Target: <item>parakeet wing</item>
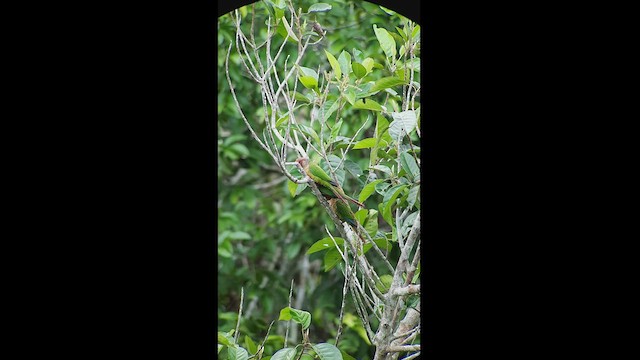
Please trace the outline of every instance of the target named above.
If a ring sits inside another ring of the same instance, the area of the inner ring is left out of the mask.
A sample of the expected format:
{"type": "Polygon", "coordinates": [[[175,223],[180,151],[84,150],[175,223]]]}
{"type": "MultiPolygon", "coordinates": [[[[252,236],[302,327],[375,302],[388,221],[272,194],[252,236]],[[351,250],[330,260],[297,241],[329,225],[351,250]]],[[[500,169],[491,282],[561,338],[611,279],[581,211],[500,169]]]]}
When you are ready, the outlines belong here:
{"type": "Polygon", "coordinates": [[[319,186],[318,188],[321,193],[326,197],[324,198],[335,198],[337,197],[333,191],[323,186],[319,186]]]}
{"type": "Polygon", "coordinates": [[[348,204],[340,200],[337,200],[335,206],[336,204],[336,212],[339,217],[340,218],[344,221],[345,221],[353,225],[355,224],[354,219],[352,215],[348,204]]]}
{"type": "Polygon", "coordinates": [[[333,186],[337,186],[337,185],[321,167],[316,164],[310,164],[309,167],[309,171],[315,176],[323,180],[328,182],[333,186]]]}

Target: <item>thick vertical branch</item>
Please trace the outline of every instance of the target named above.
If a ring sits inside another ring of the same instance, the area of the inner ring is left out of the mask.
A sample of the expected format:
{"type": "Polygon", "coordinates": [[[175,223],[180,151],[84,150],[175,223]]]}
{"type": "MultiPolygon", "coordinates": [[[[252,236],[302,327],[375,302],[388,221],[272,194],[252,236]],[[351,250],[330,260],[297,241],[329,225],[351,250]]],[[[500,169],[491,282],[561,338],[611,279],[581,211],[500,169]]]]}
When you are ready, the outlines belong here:
{"type": "MultiPolygon", "coordinates": [[[[391,286],[385,297],[385,307],[376,338],[376,342],[377,348],[374,360],[388,359],[388,353],[392,352],[389,348],[393,339],[393,335],[396,331],[395,326],[399,309],[404,303],[401,298],[402,292],[398,290],[403,284],[402,275],[408,266],[408,260],[411,252],[420,233],[420,214],[419,212],[413,223],[412,228],[401,250],[400,258],[395,270],[391,286]]],[[[417,317],[419,320],[419,311],[417,317]]]]}

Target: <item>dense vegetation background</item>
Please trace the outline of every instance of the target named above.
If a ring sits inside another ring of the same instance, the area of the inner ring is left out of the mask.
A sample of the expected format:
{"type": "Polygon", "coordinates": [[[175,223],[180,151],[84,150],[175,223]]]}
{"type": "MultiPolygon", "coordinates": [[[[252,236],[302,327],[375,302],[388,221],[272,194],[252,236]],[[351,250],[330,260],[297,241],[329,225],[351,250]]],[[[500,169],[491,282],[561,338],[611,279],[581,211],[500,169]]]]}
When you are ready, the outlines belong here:
{"type": "MultiPolygon", "coordinates": [[[[235,40],[235,25],[229,13],[218,19],[218,147],[218,329],[225,332],[236,328],[241,289],[245,292],[239,342],[249,349],[261,342],[271,322],[278,319],[280,310],[288,305],[292,279],[294,283],[291,307],[308,311],[312,314],[311,342],[334,342],[338,326],[344,277],[336,268],[326,272],[322,252],[305,254],[316,241],[326,237],[325,225],[334,232],[335,225],[310,190],[300,186],[297,191],[275,165],[269,155],[253,140],[236,107],[227,83],[224,64],[229,43],[235,40]]],[[[405,75],[400,65],[394,72],[389,69],[387,55],[377,39],[374,26],[386,29],[394,38],[400,50],[404,40],[401,32],[409,19],[380,6],[362,1],[324,1],[331,6],[330,11],[311,13],[308,20],[319,22],[327,33],[319,43],[310,47],[299,66],[317,70],[321,77],[332,70],[325,51],[338,58],[345,50],[353,60],[373,58],[375,66],[360,83],[373,82],[384,77],[405,75]]],[[[354,107],[345,102],[345,106],[326,120],[329,129],[335,129],[339,120],[337,139],[346,143],[366,123],[354,141],[377,137],[376,128],[382,112],[354,107]]],[[[390,177],[383,162],[376,171],[370,170],[371,146],[349,151],[349,166],[345,166],[343,186],[347,194],[357,199],[364,186],[374,180],[390,177]]],[[[259,87],[249,78],[238,54],[231,51],[229,68],[240,106],[259,125],[264,109],[259,87]]],[[[339,348],[358,359],[373,358],[373,350],[351,301],[347,301],[343,318],[344,328],[339,348]]],[[[266,35],[268,18],[282,1],[257,2],[238,11],[243,18],[242,28],[249,33],[253,25],[257,37],[266,35]]],[[[402,112],[402,86],[396,86],[368,97],[392,111],[402,112]]],[[[283,346],[285,323],[277,320],[265,345],[264,354],[271,355],[283,346]]],[[[385,191],[393,184],[382,182],[366,201],[367,208],[378,209],[385,199],[385,191]]],[[[317,2],[308,0],[295,0],[293,5],[306,11],[317,2]]],[[[380,214],[380,231],[389,233],[389,240],[393,240],[391,226],[383,221],[380,214]]],[[[419,139],[415,131],[411,133],[414,154],[419,155],[419,139]]],[[[330,107],[341,94],[332,92],[326,105],[330,107]]],[[[297,92],[305,95],[313,92],[299,84],[297,92]]],[[[390,259],[398,259],[398,247],[392,247],[390,259]]],[[[309,116],[307,108],[302,108],[297,117],[309,116]]],[[[295,46],[291,46],[290,58],[295,58],[295,46]]],[[[414,210],[420,207],[413,193],[414,210]]],[[[278,66],[282,66],[286,56],[278,58],[278,66]]],[[[399,195],[406,201],[409,190],[399,195]]],[[[411,65],[419,72],[419,62],[411,65]]],[[[419,108],[419,94],[414,105],[419,108]]],[[[405,152],[409,145],[402,143],[405,152]]],[[[359,77],[351,74],[352,81],[359,77]]],[[[284,40],[280,37],[277,46],[284,40]]]]}

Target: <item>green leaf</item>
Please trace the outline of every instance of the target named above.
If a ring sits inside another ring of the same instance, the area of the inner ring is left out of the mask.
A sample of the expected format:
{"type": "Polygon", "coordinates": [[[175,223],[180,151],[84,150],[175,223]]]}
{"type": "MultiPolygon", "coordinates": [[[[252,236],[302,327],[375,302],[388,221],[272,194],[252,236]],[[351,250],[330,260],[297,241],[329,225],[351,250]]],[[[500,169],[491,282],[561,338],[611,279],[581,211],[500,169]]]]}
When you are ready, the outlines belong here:
{"type": "MultiPolygon", "coordinates": [[[[404,41],[403,37],[394,32],[389,32],[389,34],[397,42],[402,44],[404,41]]],[[[403,53],[404,47],[405,46],[401,45],[399,53],[401,56],[403,53]]]]}
{"type": "Polygon", "coordinates": [[[412,33],[412,38],[415,38],[420,36],[420,26],[416,24],[412,33]]]}
{"type": "Polygon", "coordinates": [[[367,71],[367,73],[371,72],[374,66],[374,60],[371,58],[369,57],[365,59],[362,62],[363,68],[364,66],[367,71]]]}
{"type": "Polygon", "coordinates": [[[375,137],[378,139],[382,139],[382,136],[388,128],[389,127],[389,123],[387,119],[382,114],[378,114],[375,132],[375,137]]]}
{"type": "Polygon", "coordinates": [[[300,93],[296,91],[296,92],[292,93],[294,94],[294,99],[307,103],[308,103],[312,102],[307,97],[300,93]]]}
{"type": "Polygon", "coordinates": [[[398,196],[399,192],[403,190],[403,189],[407,187],[406,185],[395,185],[386,191],[383,198],[383,202],[387,202],[398,196]]]}
{"type": "Polygon", "coordinates": [[[300,77],[299,78],[300,82],[308,89],[316,89],[318,86],[318,82],[316,78],[309,76],[302,76],[300,77]]]}
{"type": "Polygon", "coordinates": [[[242,231],[237,231],[229,233],[228,237],[231,239],[240,240],[247,240],[251,239],[250,233],[249,235],[248,233],[242,231]]]}
{"type": "Polygon", "coordinates": [[[297,352],[298,351],[294,348],[286,348],[279,350],[272,356],[270,360],[291,360],[295,359],[297,352]]]}
{"type": "Polygon", "coordinates": [[[360,209],[354,214],[357,221],[359,223],[364,226],[368,211],[366,210],[368,209],[360,209]]]}
{"type": "Polygon", "coordinates": [[[324,262],[324,271],[327,272],[331,270],[334,267],[340,262],[342,261],[342,258],[338,250],[334,247],[334,248],[330,250],[325,254],[323,262],[324,262]]]}
{"type": "Polygon", "coordinates": [[[311,322],[311,315],[309,312],[292,308],[290,307],[286,307],[281,310],[279,320],[287,321],[291,320],[302,325],[303,329],[307,329],[311,322]]]}
{"type": "Polygon", "coordinates": [[[332,6],[328,4],[324,3],[316,3],[312,5],[311,5],[308,10],[307,13],[320,12],[326,12],[332,9],[332,6]]]}
{"type": "Polygon", "coordinates": [[[391,169],[387,166],[383,165],[376,165],[372,167],[372,169],[380,171],[388,175],[392,175],[391,169]]]}
{"type": "Polygon", "coordinates": [[[360,177],[363,173],[362,170],[358,164],[350,160],[345,160],[344,163],[344,168],[352,175],[356,178],[360,177]]]}
{"type": "Polygon", "coordinates": [[[287,257],[288,259],[292,259],[296,257],[300,253],[300,249],[302,246],[302,244],[298,242],[294,242],[293,244],[289,244],[286,248],[287,257]]]}
{"type": "Polygon", "coordinates": [[[305,183],[301,183],[303,184],[298,184],[298,186],[294,197],[298,195],[307,188],[308,185],[305,183]]]}
{"type": "MultiPolygon", "coordinates": [[[[307,250],[306,254],[308,255],[317,252],[330,249],[335,248],[335,245],[333,241],[330,237],[326,237],[316,242],[307,250]]],[[[340,246],[344,243],[344,239],[340,237],[334,237],[335,241],[338,246],[340,246]]]]}
{"type": "Polygon", "coordinates": [[[386,180],[382,179],[378,179],[366,185],[361,192],[358,199],[362,204],[375,190],[376,185],[386,180]]]}
{"type": "Polygon", "coordinates": [[[410,176],[412,180],[417,181],[420,179],[420,170],[413,156],[407,152],[402,152],[400,155],[400,161],[402,166],[405,170],[410,176]]]}
{"type": "Polygon", "coordinates": [[[395,28],[400,36],[401,36],[402,40],[406,42],[407,40],[407,36],[404,30],[396,26],[395,28]]]}
{"type": "Polygon", "coordinates": [[[218,255],[227,258],[232,258],[233,256],[233,248],[231,244],[228,240],[226,240],[221,243],[218,247],[218,255]]]}
{"type": "Polygon", "coordinates": [[[332,140],[335,139],[338,135],[340,129],[343,123],[342,119],[335,124],[334,125],[331,131],[330,141],[329,141],[330,143],[334,141],[332,140]]]}
{"type": "Polygon", "coordinates": [[[386,13],[389,15],[395,15],[396,13],[396,12],[392,10],[387,8],[380,5],[379,4],[380,9],[381,9],[386,13]]]}
{"type": "Polygon", "coordinates": [[[353,108],[358,109],[368,110],[379,111],[383,111],[383,108],[376,102],[372,100],[368,99],[364,101],[361,99],[354,103],[353,108]]]}
{"type": "Polygon", "coordinates": [[[355,75],[358,79],[362,78],[367,74],[367,70],[362,64],[355,62],[353,62],[352,65],[353,71],[355,75]]]}
{"type": "Polygon", "coordinates": [[[375,23],[373,26],[376,37],[387,58],[391,58],[394,59],[396,54],[396,44],[393,38],[386,29],[382,28],[378,28],[375,23]]]}
{"type": "Polygon", "coordinates": [[[383,219],[389,224],[391,225],[392,229],[392,231],[395,231],[395,227],[393,226],[393,222],[388,218],[384,212],[385,204],[381,202],[381,203],[378,204],[378,207],[379,213],[383,215],[383,219]]]}
{"type": "Polygon", "coordinates": [[[342,96],[347,99],[348,102],[352,105],[354,105],[355,101],[355,97],[356,97],[355,93],[353,89],[352,89],[345,92],[344,93],[343,91],[342,96]]]}
{"type": "Polygon", "coordinates": [[[375,138],[368,138],[361,140],[354,145],[353,148],[354,149],[365,149],[369,148],[374,147],[377,141],[375,138]]]}
{"type": "Polygon", "coordinates": [[[223,332],[218,332],[218,343],[229,347],[235,347],[236,345],[234,341],[233,337],[223,332]]]}
{"type": "Polygon", "coordinates": [[[249,355],[246,349],[245,349],[241,347],[238,347],[234,348],[229,348],[229,360],[248,360],[249,355]]]}
{"type": "Polygon", "coordinates": [[[325,53],[334,72],[336,79],[339,81],[342,76],[342,72],[340,66],[337,59],[330,53],[326,50],[325,49],[325,53]]]}
{"type": "MultiPolygon", "coordinates": [[[[414,59],[410,59],[405,62],[405,66],[410,70],[412,69],[417,72],[420,72],[421,63],[420,58],[412,58],[414,59]]],[[[414,81],[416,76],[417,78],[417,75],[414,75],[414,81]]]]}
{"type": "Polygon", "coordinates": [[[248,6],[244,6],[239,9],[241,14],[241,17],[246,17],[246,16],[248,12],[248,6]]]}
{"type": "Polygon", "coordinates": [[[412,208],[416,202],[419,196],[420,192],[420,185],[416,185],[410,189],[407,199],[409,209],[410,208],[412,208]]]}
{"type": "Polygon", "coordinates": [[[369,209],[368,215],[367,218],[366,223],[364,227],[368,234],[373,237],[377,233],[378,227],[378,211],[374,209],[369,209]]]}
{"type": "Polygon", "coordinates": [[[247,147],[243,144],[238,143],[234,143],[228,148],[231,150],[240,155],[241,158],[245,158],[249,156],[249,151],[247,147]]]}
{"type": "Polygon", "coordinates": [[[308,126],[301,124],[299,124],[300,130],[300,131],[308,137],[310,137],[314,140],[319,144],[320,143],[320,139],[318,135],[314,129],[308,126]]]}
{"type": "Polygon", "coordinates": [[[390,243],[385,237],[382,237],[374,239],[374,241],[378,247],[382,249],[386,249],[386,251],[391,251],[392,249],[392,243],[390,243]]]}
{"type": "MultiPolygon", "coordinates": [[[[350,329],[354,331],[364,340],[367,345],[371,345],[367,335],[366,331],[363,326],[361,320],[352,314],[348,312],[344,314],[343,323],[350,329]]],[[[350,356],[347,358],[344,359],[353,358],[350,356]]],[[[343,355],[344,356],[344,352],[341,352],[343,355]]]]}
{"type": "Polygon", "coordinates": [[[369,97],[370,95],[370,89],[373,85],[374,83],[373,81],[369,81],[361,84],[360,85],[357,89],[356,93],[356,97],[357,99],[369,97]]]}
{"type": "Polygon", "coordinates": [[[363,59],[362,58],[362,53],[359,49],[355,48],[354,48],[352,52],[353,57],[353,61],[356,62],[361,63],[363,59]]]}
{"type": "Polygon", "coordinates": [[[401,229],[401,233],[405,236],[407,236],[409,232],[409,228],[413,226],[413,223],[415,219],[419,212],[420,211],[415,211],[417,212],[412,213],[406,217],[406,219],[402,222],[401,229]]]}
{"type": "MultiPolygon", "coordinates": [[[[343,360],[356,360],[355,358],[342,350],[340,350],[342,357],[343,360]]],[[[366,332],[365,335],[366,337],[366,332]]]]}
{"type": "Polygon", "coordinates": [[[339,349],[335,346],[331,344],[327,343],[322,343],[318,344],[311,344],[313,349],[321,360],[343,360],[342,356],[339,349]]]}
{"type": "Polygon", "coordinates": [[[323,121],[327,121],[332,114],[336,111],[339,105],[339,101],[336,99],[332,100],[328,100],[324,105],[321,112],[323,121]]]}
{"type": "Polygon", "coordinates": [[[298,39],[288,23],[286,18],[287,17],[283,16],[281,18],[283,22],[282,23],[284,26],[290,39],[291,39],[295,42],[298,42],[298,39]]]}
{"type": "Polygon", "coordinates": [[[295,198],[298,185],[297,183],[290,181],[292,180],[286,180],[288,181],[287,186],[290,193],[293,198],[294,196],[295,198]]]}
{"type": "Polygon", "coordinates": [[[391,88],[395,86],[402,85],[406,84],[405,80],[401,78],[393,76],[394,77],[385,77],[380,79],[376,81],[374,85],[371,89],[370,91],[373,93],[384,89],[391,88]]]}
{"type": "Polygon", "coordinates": [[[277,120],[275,126],[277,127],[275,128],[280,128],[280,127],[285,121],[289,119],[289,112],[288,112],[282,116],[277,120]]]}
{"type": "Polygon", "coordinates": [[[347,52],[343,50],[340,55],[338,59],[339,64],[343,74],[349,74],[351,71],[351,55],[347,52]]]}
{"type": "Polygon", "coordinates": [[[389,134],[393,140],[398,141],[405,135],[410,134],[415,128],[417,124],[417,120],[416,116],[415,111],[411,110],[407,110],[399,113],[395,112],[391,113],[394,120],[389,126],[389,134]]]}
{"type": "Polygon", "coordinates": [[[291,320],[292,316],[290,311],[290,307],[286,307],[282,309],[281,308],[280,314],[278,320],[281,321],[286,321],[291,320]]]}
{"type": "Polygon", "coordinates": [[[381,276],[380,277],[380,281],[376,281],[375,287],[382,293],[384,294],[388,292],[390,288],[393,281],[393,276],[386,274],[381,276]]]}
{"type": "Polygon", "coordinates": [[[235,142],[246,139],[246,136],[241,134],[235,134],[228,137],[224,140],[224,146],[228,146],[235,142]]]}
{"type": "Polygon", "coordinates": [[[275,8],[284,9],[286,8],[286,4],[285,0],[269,0],[268,2],[272,4],[275,8]]]}
{"type": "MultiPolygon", "coordinates": [[[[327,157],[331,166],[335,173],[339,184],[342,185],[344,182],[345,176],[344,163],[337,167],[342,162],[341,158],[335,155],[329,155],[327,157]]],[[[331,176],[331,173],[327,164],[324,162],[321,164],[324,165],[323,168],[328,175],[331,176]]]]}
{"type": "MultiPolygon", "coordinates": [[[[277,19],[281,19],[285,14],[284,7],[282,8],[277,7],[273,9],[275,14],[274,18],[277,19]]],[[[294,42],[294,40],[292,38],[290,41],[294,42]]],[[[285,35],[286,37],[286,32],[285,35]]]]}
{"type": "Polygon", "coordinates": [[[316,79],[318,78],[318,75],[316,71],[310,68],[299,66],[297,66],[298,69],[300,73],[301,74],[312,77],[316,79]]]}
{"type": "Polygon", "coordinates": [[[393,224],[393,218],[391,213],[393,205],[395,205],[395,200],[400,194],[408,185],[396,185],[387,191],[384,196],[383,202],[385,206],[382,214],[385,219],[390,225],[393,224]]]}
{"type": "Polygon", "coordinates": [[[248,335],[245,335],[245,345],[247,348],[249,352],[249,353],[254,354],[257,352],[258,348],[256,345],[248,335]]]}

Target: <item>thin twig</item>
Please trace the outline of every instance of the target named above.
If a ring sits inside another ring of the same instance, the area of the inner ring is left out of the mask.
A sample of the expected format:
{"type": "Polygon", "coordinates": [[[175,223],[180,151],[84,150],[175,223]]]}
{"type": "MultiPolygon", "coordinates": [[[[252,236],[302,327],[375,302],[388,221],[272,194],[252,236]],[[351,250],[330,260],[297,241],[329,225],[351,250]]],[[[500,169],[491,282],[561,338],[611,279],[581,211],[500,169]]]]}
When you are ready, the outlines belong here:
{"type": "Polygon", "coordinates": [[[419,350],[417,353],[413,354],[402,359],[403,360],[410,360],[416,358],[421,355],[421,353],[419,350]]]}
{"type": "Polygon", "coordinates": [[[391,273],[395,272],[393,267],[381,250],[375,242],[361,224],[357,223],[358,228],[361,232],[361,233],[365,234],[367,238],[372,245],[372,246],[375,250],[380,256],[387,266],[391,272],[391,273]]]}
{"type": "Polygon", "coordinates": [[[366,117],[368,118],[364,121],[362,125],[357,131],[350,141],[346,149],[343,153],[341,160],[337,166],[336,169],[340,168],[345,159],[346,155],[349,151],[351,146],[357,142],[358,141],[354,141],[360,132],[368,122],[369,120],[369,116],[366,117]]]}
{"type": "Polygon", "coordinates": [[[238,339],[240,322],[241,322],[242,313],[244,297],[244,291],[242,286],[241,289],[241,296],[239,310],[237,323],[235,331],[234,338],[235,343],[237,343],[238,339]]]}
{"type": "MultiPolygon", "coordinates": [[[[286,332],[285,331],[284,347],[287,347],[288,335],[290,327],[291,321],[287,321],[286,332]]],[[[289,296],[288,303],[289,308],[291,308],[291,304],[292,294],[294,283],[294,279],[292,279],[291,283],[290,292],[289,296]]]]}
{"type": "Polygon", "coordinates": [[[421,349],[421,345],[403,345],[399,346],[390,346],[386,348],[387,353],[388,352],[403,352],[420,351],[421,349]]]}
{"type": "Polygon", "coordinates": [[[257,352],[255,353],[260,354],[261,352],[264,348],[266,342],[269,336],[270,331],[275,321],[272,321],[269,326],[267,330],[266,334],[257,352]]]}
{"type": "Polygon", "coordinates": [[[420,261],[420,250],[421,242],[418,242],[415,253],[414,252],[414,257],[410,266],[408,269],[407,273],[407,277],[404,286],[408,285],[413,282],[413,278],[417,269],[418,262],[420,261]]]}
{"type": "MultiPolygon", "coordinates": [[[[338,346],[343,327],[343,323],[344,311],[348,286],[350,276],[349,271],[349,267],[348,263],[345,263],[345,270],[346,274],[345,276],[343,289],[341,306],[339,319],[339,323],[337,332],[336,337],[335,344],[336,348],[338,346]]],[[[345,249],[346,251],[346,244],[345,249]]]]}

